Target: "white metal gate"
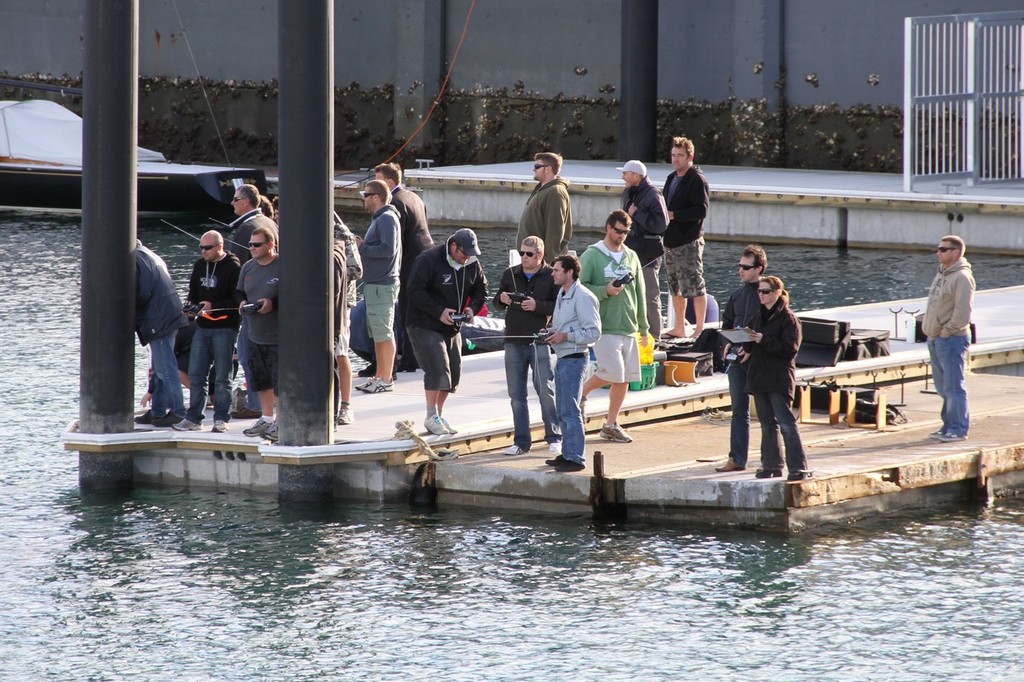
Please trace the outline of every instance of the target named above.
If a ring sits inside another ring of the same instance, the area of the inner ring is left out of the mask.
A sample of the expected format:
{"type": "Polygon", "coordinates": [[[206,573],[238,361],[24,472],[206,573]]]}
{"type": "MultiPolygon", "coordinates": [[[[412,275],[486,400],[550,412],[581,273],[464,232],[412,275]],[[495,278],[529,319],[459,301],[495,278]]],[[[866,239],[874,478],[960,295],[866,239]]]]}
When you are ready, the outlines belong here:
{"type": "Polygon", "coordinates": [[[905,22],[904,109],[904,191],[913,191],[914,181],[920,179],[963,179],[968,185],[1024,179],[1024,63],[1021,56],[1024,39],[1024,15],[1023,11],[929,17],[908,17],[905,22]]]}

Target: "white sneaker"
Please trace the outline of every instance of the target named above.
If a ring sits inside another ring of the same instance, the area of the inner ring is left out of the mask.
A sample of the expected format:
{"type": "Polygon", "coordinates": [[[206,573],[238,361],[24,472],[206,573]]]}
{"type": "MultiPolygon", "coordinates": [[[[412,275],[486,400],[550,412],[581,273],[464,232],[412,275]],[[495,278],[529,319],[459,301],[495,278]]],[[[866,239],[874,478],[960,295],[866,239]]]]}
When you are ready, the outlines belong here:
{"type": "Polygon", "coordinates": [[[515,456],[529,453],[528,451],[523,449],[518,446],[513,444],[504,450],[502,454],[509,456],[515,456]]]}
{"type": "Polygon", "coordinates": [[[562,451],[562,446],[560,441],[556,442],[549,443],[549,452],[556,455],[560,455],[562,451]]]}
{"type": "Polygon", "coordinates": [[[215,420],[212,428],[212,432],[219,433],[224,433],[228,431],[228,425],[224,421],[220,420],[215,420]]]}
{"type": "Polygon", "coordinates": [[[354,419],[354,413],[350,406],[345,405],[339,408],[336,420],[336,425],[348,425],[353,423],[354,419]]]}
{"type": "Polygon", "coordinates": [[[270,428],[274,425],[273,421],[268,420],[261,416],[249,427],[243,430],[243,434],[248,437],[264,437],[270,428]]]}
{"type": "Polygon", "coordinates": [[[264,438],[274,443],[278,441],[279,437],[278,432],[278,423],[275,421],[267,430],[265,434],[264,433],[264,438]]]}
{"type": "Polygon", "coordinates": [[[447,433],[453,435],[459,432],[452,427],[448,421],[443,417],[439,417],[441,422],[443,425],[447,433]]]}
{"type": "Polygon", "coordinates": [[[369,381],[362,385],[356,386],[357,389],[363,392],[372,394],[386,392],[392,392],[394,387],[394,382],[387,383],[378,378],[371,378],[369,381]]]}
{"type": "Polygon", "coordinates": [[[448,432],[438,415],[427,416],[424,422],[424,425],[428,432],[435,435],[446,435],[448,432]]]}

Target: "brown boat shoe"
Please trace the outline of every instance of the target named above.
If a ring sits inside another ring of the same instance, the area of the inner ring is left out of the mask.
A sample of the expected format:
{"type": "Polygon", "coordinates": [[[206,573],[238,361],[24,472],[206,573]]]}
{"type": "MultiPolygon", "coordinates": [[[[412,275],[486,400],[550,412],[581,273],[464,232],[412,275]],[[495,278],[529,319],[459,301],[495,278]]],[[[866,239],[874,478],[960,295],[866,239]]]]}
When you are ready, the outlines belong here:
{"type": "Polygon", "coordinates": [[[720,472],[724,472],[743,471],[747,467],[739,465],[730,457],[723,465],[715,468],[715,471],[720,472]]]}

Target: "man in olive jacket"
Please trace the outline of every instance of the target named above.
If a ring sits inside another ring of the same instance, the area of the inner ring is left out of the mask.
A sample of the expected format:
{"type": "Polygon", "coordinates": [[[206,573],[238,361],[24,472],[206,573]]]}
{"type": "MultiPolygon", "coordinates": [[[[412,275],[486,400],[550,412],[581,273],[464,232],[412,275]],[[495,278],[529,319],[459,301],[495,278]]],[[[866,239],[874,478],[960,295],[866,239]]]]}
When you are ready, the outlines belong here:
{"type": "Polygon", "coordinates": [[[567,253],[568,245],[572,235],[572,213],[568,190],[569,182],[559,175],[562,163],[562,156],[551,152],[541,152],[534,156],[534,176],[538,183],[528,199],[520,219],[516,240],[520,245],[527,236],[538,236],[543,240],[548,250],[545,254],[545,262],[550,265],[557,256],[567,253]]]}

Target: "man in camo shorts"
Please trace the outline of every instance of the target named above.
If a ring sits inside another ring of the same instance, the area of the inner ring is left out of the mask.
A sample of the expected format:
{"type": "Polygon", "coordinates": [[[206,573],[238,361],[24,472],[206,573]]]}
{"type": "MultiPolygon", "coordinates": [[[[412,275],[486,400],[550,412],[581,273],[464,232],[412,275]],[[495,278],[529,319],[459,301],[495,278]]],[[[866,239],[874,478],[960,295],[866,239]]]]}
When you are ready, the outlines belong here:
{"type": "Polygon", "coordinates": [[[703,223],[707,215],[709,202],[708,183],[699,167],[694,164],[694,147],[692,141],[684,137],[674,137],[671,155],[674,172],[667,178],[663,193],[667,203],[669,221],[664,237],[666,273],[674,311],[674,326],[662,334],[662,338],[683,338],[687,336],[685,319],[688,298],[693,298],[695,318],[694,337],[703,332],[707,306],[706,286],[703,274],[703,223]]]}

